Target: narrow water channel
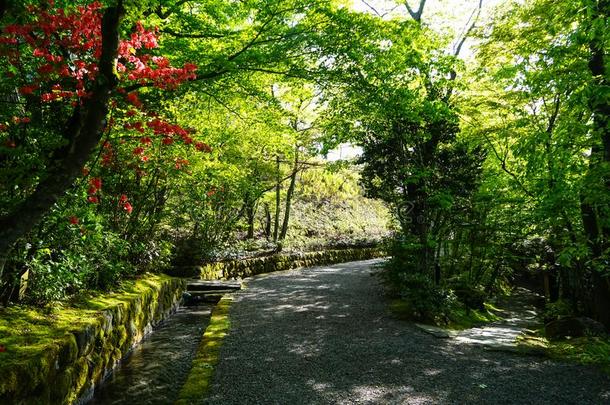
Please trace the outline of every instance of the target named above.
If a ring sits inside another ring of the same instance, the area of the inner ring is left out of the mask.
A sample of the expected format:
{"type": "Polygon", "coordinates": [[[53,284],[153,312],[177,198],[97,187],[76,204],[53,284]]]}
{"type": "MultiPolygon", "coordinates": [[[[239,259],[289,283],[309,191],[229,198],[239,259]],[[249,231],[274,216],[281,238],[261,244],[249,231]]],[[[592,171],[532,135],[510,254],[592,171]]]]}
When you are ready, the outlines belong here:
{"type": "Polygon", "coordinates": [[[122,404],[171,404],[176,400],[180,390],[190,370],[192,360],[196,352],[198,345],[209,320],[212,305],[201,305],[201,306],[181,308],[152,333],[142,341],[111,375],[106,379],[102,385],[96,388],[94,396],[87,404],[117,405],[122,404]]]}

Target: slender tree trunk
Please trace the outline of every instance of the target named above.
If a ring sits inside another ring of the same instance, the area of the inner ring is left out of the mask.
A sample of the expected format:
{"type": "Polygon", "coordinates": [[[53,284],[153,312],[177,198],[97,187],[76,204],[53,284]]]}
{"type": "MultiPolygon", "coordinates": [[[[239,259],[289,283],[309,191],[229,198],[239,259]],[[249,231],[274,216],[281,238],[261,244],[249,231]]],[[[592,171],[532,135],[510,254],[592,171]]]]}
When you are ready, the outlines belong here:
{"type": "Polygon", "coordinates": [[[272,224],[271,215],[271,211],[268,203],[264,203],[265,219],[265,226],[264,231],[266,239],[269,240],[271,236],[272,224]]]}
{"type": "MultiPolygon", "coordinates": [[[[610,86],[610,81],[607,74],[607,59],[603,38],[604,32],[600,32],[598,27],[605,25],[610,14],[610,0],[600,0],[593,5],[590,25],[592,38],[589,44],[591,55],[589,62],[589,68],[592,74],[595,85],[589,102],[593,115],[595,142],[590,158],[590,174],[595,176],[594,172],[598,170],[600,166],[610,164],[610,102],[606,96],[607,90],[610,86]]],[[[610,236],[610,224],[609,226],[610,209],[602,203],[598,208],[594,206],[585,198],[581,197],[581,209],[584,227],[590,247],[593,253],[594,259],[599,258],[609,246],[610,236]]],[[[595,318],[610,328],[610,279],[604,277],[598,269],[591,269],[593,288],[591,299],[595,318]]],[[[604,189],[600,191],[604,194],[610,193],[610,177],[607,173],[601,178],[604,189]]]]}
{"type": "Polygon", "coordinates": [[[283,223],[279,237],[279,240],[283,241],[285,238],[287,233],[289,222],[292,198],[295,188],[297,175],[299,171],[298,166],[298,160],[299,156],[298,149],[298,145],[295,148],[295,156],[293,170],[291,175],[289,187],[287,191],[283,223]]]}
{"type": "Polygon", "coordinates": [[[254,237],[255,220],[256,208],[254,203],[248,200],[247,204],[246,213],[248,222],[247,235],[247,239],[253,239],[254,237]]]}
{"type": "Polygon", "coordinates": [[[99,63],[99,73],[90,97],[83,107],[76,107],[62,135],[69,144],[54,153],[53,160],[45,178],[40,181],[34,192],[6,216],[0,218],[0,263],[4,261],[15,243],[41,221],[44,216],[72,185],[95,148],[100,142],[105,125],[111,91],[116,87],[118,80],[115,71],[119,40],[119,26],[123,12],[122,1],[115,7],[110,7],[105,10],[102,20],[102,51],[99,63]]]}
{"type": "Polygon", "coordinates": [[[275,192],[276,196],[275,203],[275,215],[274,222],[273,241],[278,242],[280,217],[281,191],[281,181],[280,162],[280,158],[279,154],[276,158],[276,185],[275,192]]]}

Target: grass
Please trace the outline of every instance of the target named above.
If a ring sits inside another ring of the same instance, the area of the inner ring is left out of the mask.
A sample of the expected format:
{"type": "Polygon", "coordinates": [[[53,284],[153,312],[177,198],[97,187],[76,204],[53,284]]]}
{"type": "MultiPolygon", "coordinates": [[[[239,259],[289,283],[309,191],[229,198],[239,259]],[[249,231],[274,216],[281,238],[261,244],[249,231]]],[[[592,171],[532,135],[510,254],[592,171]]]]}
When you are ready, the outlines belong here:
{"type": "Polygon", "coordinates": [[[232,300],[231,295],[225,295],[216,306],[212,313],[210,321],[201,341],[191,370],[175,404],[178,405],[184,405],[202,402],[209,389],[215,366],[219,360],[220,348],[224,339],[230,328],[229,311],[232,300]]]}

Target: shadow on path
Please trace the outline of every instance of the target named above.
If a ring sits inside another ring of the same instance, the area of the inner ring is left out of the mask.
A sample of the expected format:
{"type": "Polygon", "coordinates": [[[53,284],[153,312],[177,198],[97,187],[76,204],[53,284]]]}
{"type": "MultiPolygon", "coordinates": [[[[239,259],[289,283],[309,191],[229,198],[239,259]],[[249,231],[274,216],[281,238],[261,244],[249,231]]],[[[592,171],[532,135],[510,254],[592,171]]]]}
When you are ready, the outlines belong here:
{"type": "Polygon", "coordinates": [[[516,338],[526,329],[534,327],[538,322],[537,318],[538,312],[535,304],[542,298],[538,295],[522,287],[517,287],[510,296],[502,297],[498,300],[497,306],[502,309],[500,313],[503,319],[483,326],[465,330],[458,333],[453,343],[460,344],[468,344],[477,345],[497,350],[504,350],[513,351],[517,350],[516,338]]]}
{"type": "Polygon", "coordinates": [[[595,404],[610,403],[610,378],[591,368],[509,353],[482,350],[475,345],[458,344],[435,338],[402,321],[391,318],[372,266],[379,261],[364,261],[271,274],[256,278],[248,283],[248,288],[236,294],[231,311],[232,328],[223,345],[209,397],[204,403],[225,404],[299,404],[408,403],[559,404],[595,404]]]}

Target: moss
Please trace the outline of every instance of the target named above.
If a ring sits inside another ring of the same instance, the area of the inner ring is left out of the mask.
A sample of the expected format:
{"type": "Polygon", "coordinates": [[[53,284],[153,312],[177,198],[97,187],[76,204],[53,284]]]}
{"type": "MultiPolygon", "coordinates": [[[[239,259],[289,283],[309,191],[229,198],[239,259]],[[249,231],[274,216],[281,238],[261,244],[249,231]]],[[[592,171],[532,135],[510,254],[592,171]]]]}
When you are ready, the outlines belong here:
{"type": "Polygon", "coordinates": [[[588,337],[583,337],[551,342],[545,338],[543,328],[541,327],[526,334],[518,338],[519,346],[524,350],[540,352],[553,359],[594,366],[599,368],[610,376],[610,338],[588,337]]]}
{"type": "Polygon", "coordinates": [[[399,299],[395,299],[390,302],[389,307],[390,311],[396,318],[406,320],[410,320],[412,316],[412,309],[409,304],[409,303],[404,300],[399,299]]]}
{"type": "Polygon", "coordinates": [[[374,258],[384,256],[384,251],[379,248],[358,248],[356,249],[330,250],[317,252],[309,252],[301,254],[283,255],[285,254],[240,260],[211,263],[201,266],[199,274],[202,279],[235,279],[244,278],[264,273],[287,270],[300,267],[306,267],[318,265],[323,265],[348,261],[374,258]]]}
{"type": "Polygon", "coordinates": [[[78,355],[78,346],[74,334],[68,333],[65,338],[61,346],[61,350],[59,356],[59,363],[60,367],[73,363],[76,359],[78,355]]]}
{"type": "MultiPolygon", "coordinates": [[[[501,319],[501,318],[488,309],[487,305],[485,310],[469,310],[463,307],[452,308],[449,315],[449,322],[441,326],[443,326],[449,329],[458,330],[468,329],[477,326],[496,321],[501,319]]],[[[410,321],[413,320],[413,310],[407,301],[399,299],[393,299],[389,305],[389,310],[396,318],[410,321]]]]}
{"type": "Polygon", "coordinates": [[[488,323],[500,320],[501,318],[488,309],[489,308],[486,303],[486,309],[482,310],[473,309],[469,309],[461,307],[454,308],[450,311],[449,318],[450,318],[447,327],[451,329],[460,330],[467,329],[488,323]]]}
{"type": "MultiPolygon", "coordinates": [[[[132,341],[125,327],[120,325],[129,312],[135,312],[132,303],[144,295],[152,303],[166,284],[170,284],[184,287],[185,282],[175,280],[167,276],[148,274],[139,279],[124,283],[114,293],[85,296],[66,304],[59,304],[45,308],[36,308],[24,306],[16,306],[0,309],[0,343],[6,350],[0,353],[0,397],[16,398],[27,397],[26,402],[30,402],[35,397],[43,398],[56,384],[60,385],[53,392],[57,399],[62,396],[61,387],[69,377],[55,370],[66,370],[72,365],[81,363],[78,367],[74,366],[73,387],[77,388],[73,393],[75,397],[79,390],[88,380],[90,373],[92,378],[98,379],[108,365],[123,353],[113,347],[103,347],[103,343],[108,339],[121,348],[132,341]],[[91,363],[91,371],[87,361],[96,358],[91,350],[105,352],[91,363]],[[35,392],[36,388],[43,393],[35,392]],[[106,332],[102,326],[106,325],[106,332]]],[[[150,320],[150,316],[141,315],[143,320],[150,320]]]]}
{"type": "Polygon", "coordinates": [[[57,403],[64,403],[68,402],[68,398],[73,384],[73,368],[69,367],[58,374],[51,389],[51,396],[52,402],[57,403]]]}
{"type": "Polygon", "coordinates": [[[81,390],[88,381],[89,370],[89,366],[86,358],[80,358],[76,363],[74,367],[74,374],[73,389],[70,395],[71,399],[70,403],[77,399],[77,397],[81,390]]]}
{"type": "Polygon", "coordinates": [[[216,306],[211,316],[210,322],[202,338],[190,372],[185,383],[180,392],[178,401],[175,404],[190,404],[203,401],[204,398],[209,388],[213,374],[214,367],[218,362],[220,350],[223,340],[230,328],[229,311],[232,299],[229,295],[225,295],[216,306]]]}

